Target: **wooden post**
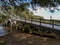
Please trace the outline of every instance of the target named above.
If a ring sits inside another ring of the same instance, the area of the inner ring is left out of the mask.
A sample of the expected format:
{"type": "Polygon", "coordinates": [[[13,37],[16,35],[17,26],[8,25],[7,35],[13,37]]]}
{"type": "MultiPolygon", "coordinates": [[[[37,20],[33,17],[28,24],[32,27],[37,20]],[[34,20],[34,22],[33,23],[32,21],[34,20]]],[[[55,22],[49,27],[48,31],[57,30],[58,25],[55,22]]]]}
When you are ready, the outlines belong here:
{"type": "Polygon", "coordinates": [[[41,17],[40,19],[40,27],[41,25],[41,17]]]}
{"type": "Polygon", "coordinates": [[[25,24],[26,22],[26,16],[25,18],[25,24]]]}
{"type": "Polygon", "coordinates": [[[5,26],[7,29],[7,23],[6,21],[5,26]]]}
{"type": "Polygon", "coordinates": [[[32,17],[31,19],[31,25],[32,23],[32,17]]]}
{"type": "Polygon", "coordinates": [[[50,16],[50,20],[52,20],[52,16],[50,16]]]}
{"type": "Polygon", "coordinates": [[[52,20],[52,27],[54,30],[54,20],[52,20]]]}
{"type": "Polygon", "coordinates": [[[12,32],[12,21],[11,23],[11,34],[12,32]]]}
{"type": "Polygon", "coordinates": [[[40,35],[42,36],[42,32],[41,25],[41,21],[42,19],[40,17],[40,31],[41,31],[40,35]]]}

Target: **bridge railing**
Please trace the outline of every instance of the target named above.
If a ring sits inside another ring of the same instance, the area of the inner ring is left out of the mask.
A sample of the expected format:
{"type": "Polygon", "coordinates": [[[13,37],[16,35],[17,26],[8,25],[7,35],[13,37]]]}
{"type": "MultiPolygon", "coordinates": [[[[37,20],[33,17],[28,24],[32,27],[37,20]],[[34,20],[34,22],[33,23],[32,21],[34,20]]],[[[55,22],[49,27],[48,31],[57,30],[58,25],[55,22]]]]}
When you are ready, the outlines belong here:
{"type": "MultiPolygon", "coordinates": [[[[37,19],[31,18],[32,19],[25,18],[21,19],[17,20],[19,19],[14,19],[12,20],[11,18],[12,21],[10,22],[13,22],[13,20],[17,21],[15,20],[24,22],[28,23],[32,23],[38,25],[47,27],[46,26],[46,25],[50,27],[47,28],[53,28],[56,29],[57,27],[58,26],[59,28],[60,24],[60,20],[53,20],[43,19],[39,18],[41,19],[37,19]],[[44,24],[44,25],[43,26],[43,24],[44,24]],[[55,27],[56,27],[56,28],[55,28],[55,27]]],[[[60,29],[60,28],[58,29],[59,31],[60,29]]]]}
{"type": "Polygon", "coordinates": [[[41,26],[41,23],[50,24],[54,27],[54,25],[59,26],[60,26],[60,20],[53,20],[43,19],[39,18],[41,19],[32,19],[34,18],[28,19],[26,18],[23,20],[28,21],[26,20],[33,22],[39,22],[41,26]]]}

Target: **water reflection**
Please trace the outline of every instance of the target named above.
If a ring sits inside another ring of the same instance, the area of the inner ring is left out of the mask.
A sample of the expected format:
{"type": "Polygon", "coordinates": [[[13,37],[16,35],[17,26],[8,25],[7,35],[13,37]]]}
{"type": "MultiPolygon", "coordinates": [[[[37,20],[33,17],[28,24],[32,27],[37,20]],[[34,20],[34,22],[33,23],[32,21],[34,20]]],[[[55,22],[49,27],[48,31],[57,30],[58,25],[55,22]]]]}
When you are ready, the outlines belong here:
{"type": "Polygon", "coordinates": [[[2,26],[0,24],[0,36],[5,36],[7,34],[7,30],[2,26]]]}

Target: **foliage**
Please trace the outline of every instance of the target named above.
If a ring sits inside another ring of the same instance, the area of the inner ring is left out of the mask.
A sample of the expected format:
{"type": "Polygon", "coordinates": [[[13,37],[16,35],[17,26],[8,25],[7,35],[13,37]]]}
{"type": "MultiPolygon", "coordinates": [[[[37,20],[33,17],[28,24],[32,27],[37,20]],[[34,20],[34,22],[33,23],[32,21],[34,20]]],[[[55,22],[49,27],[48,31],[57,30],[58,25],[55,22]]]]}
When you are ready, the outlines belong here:
{"type": "Polygon", "coordinates": [[[3,22],[9,18],[11,17],[8,15],[0,15],[0,23],[3,22]]]}
{"type": "MultiPolygon", "coordinates": [[[[32,0],[32,4],[41,4],[39,5],[43,7],[46,6],[50,6],[48,5],[52,6],[56,6],[55,5],[53,0],[32,0]]],[[[58,3],[58,2],[57,1],[57,3],[58,3]]]]}
{"type": "MultiPolygon", "coordinates": [[[[33,4],[40,4],[40,6],[47,6],[50,5],[50,6],[55,6],[56,4],[54,2],[56,2],[56,3],[60,4],[60,0],[33,0],[30,3],[32,3],[32,6],[33,4]]],[[[24,3],[24,0],[9,0],[7,1],[7,0],[2,0],[0,1],[2,3],[3,6],[7,6],[8,5],[14,6],[14,7],[17,6],[17,2],[19,6],[21,3],[24,3]],[[9,2],[8,2],[9,1],[9,2]]],[[[27,1],[27,0],[26,0],[27,1]]]]}
{"type": "Polygon", "coordinates": [[[19,18],[25,18],[26,17],[28,19],[41,19],[39,18],[44,19],[42,16],[36,16],[32,13],[34,12],[28,12],[30,11],[26,10],[21,12],[17,15],[21,17],[19,18]]]}
{"type": "MultiPolygon", "coordinates": [[[[19,0],[22,1],[23,3],[19,2],[19,5],[16,5],[16,3],[18,3],[18,1],[16,0],[16,2],[14,0],[9,0],[9,3],[6,0],[1,0],[1,4],[2,4],[1,10],[2,9],[3,13],[5,13],[5,14],[10,16],[10,15],[17,15],[17,16],[20,16],[21,18],[24,18],[25,17],[29,19],[31,18],[35,18],[38,19],[39,18],[40,19],[40,17],[39,16],[34,16],[32,12],[29,12],[29,9],[26,8],[29,6],[29,3],[25,3],[22,0],[19,0]],[[9,4],[9,3],[11,3],[9,4]],[[8,4],[8,5],[7,4],[8,4]],[[11,6],[10,5],[11,5],[11,6]]],[[[3,16],[2,17],[4,17],[4,18],[1,19],[5,19],[5,17],[3,16]]]]}

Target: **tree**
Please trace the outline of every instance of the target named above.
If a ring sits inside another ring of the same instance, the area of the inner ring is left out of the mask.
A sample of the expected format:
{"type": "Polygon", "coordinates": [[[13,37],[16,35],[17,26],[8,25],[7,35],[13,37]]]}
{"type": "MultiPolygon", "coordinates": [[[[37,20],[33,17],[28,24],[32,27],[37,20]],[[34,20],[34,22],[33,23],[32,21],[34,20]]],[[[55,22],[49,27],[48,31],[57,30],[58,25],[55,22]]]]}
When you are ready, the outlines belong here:
{"type": "MultiPolygon", "coordinates": [[[[41,7],[57,7],[55,6],[60,5],[60,0],[33,0],[30,2],[29,3],[25,2],[23,1],[25,0],[7,0],[9,1],[5,0],[0,0],[0,3],[3,5],[1,5],[4,9],[5,10],[10,14],[11,11],[12,12],[11,10],[9,13],[8,9],[10,8],[7,6],[11,6],[14,7],[14,11],[13,9],[14,13],[13,14],[17,15],[21,15],[22,13],[23,12],[24,12],[25,9],[26,11],[28,4],[31,4],[33,8],[34,9],[37,5],[41,7]]],[[[51,10],[51,12],[54,12],[54,10],[51,10]]],[[[23,15],[24,15],[25,14],[23,14],[23,15]]]]}
{"type": "MultiPolygon", "coordinates": [[[[13,6],[15,9],[15,11],[20,9],[21,10],[23,11],[24,10],[28,7],[26,7],[27,4],[31,4],[34,10],[37,5],[41,7],[57,7],[57,5],[60,5],[60,0],[31,0],[33,1],[26,3],[28,2],[24,2],[24,0],[7,0],[9,1],[5,0],[0,0],[0,3],[3,5],[1,6],[5,8],[5,10],[9,10],[8,9],[7,5],[8,6],[13,6]]],[[[26,0],[26,1],[27,1],[28,0],[26,0]]],[[[7,11],[7,12],[8,12],[9,11],[7,11]]]]}
{"type": "MultiPolygon", "coordinates": [[[[31,3],[31,5],[36,5],[36,4],[39,4],[40,6],[44,7],[44,6],[54,6],[54,8],[58,2],[58,4],[60,4],[60,0],[32,0],[30,3],[31,3]]],[[[18,2],[18,3],[19,6],[21,4],[24,3],[24,0],[8,0],[8,1],[7,0],[1,0],[0,2],[1,2],[2,6],[5,6],[6,7],[7,5],[10,5],[16,7],[18,2]],[[9,1],[9,2],[8,2],[9,1]]]]}
{"type": "MultiPolygon", "coordinates": [[[[42,6],[52,5],[52,6],[56,5],[54,4],[55,1],[56,3],[60,4],[60,0],[33,0],[30,2],[34,4],[40,4],[42,6]]],[[[1,0],[1,3],[6,6],[6,5],[12,5],[12,6],[16,6],[17,5],[16,3],[18,3],[20,5],[21,3],[24,3],[24,0],[9,0],[7,1],[7,0],[1,0]],[[10,1],[8,2],[8,1],[10,1]]],[[[27,1],[27,0],[26,1],[27,1]]]]}

